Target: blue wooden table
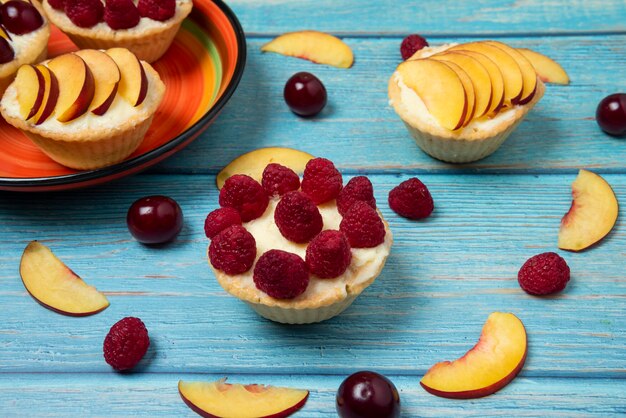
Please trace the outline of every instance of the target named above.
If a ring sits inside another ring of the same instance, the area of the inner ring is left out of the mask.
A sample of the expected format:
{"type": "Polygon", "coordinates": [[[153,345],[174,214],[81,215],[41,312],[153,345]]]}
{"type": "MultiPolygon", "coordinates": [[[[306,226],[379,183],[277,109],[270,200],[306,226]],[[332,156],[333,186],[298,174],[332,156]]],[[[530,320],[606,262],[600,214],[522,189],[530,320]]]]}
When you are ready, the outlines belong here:
{"type": "Polygon", "coordinates": [[[613,416],[626,414],[626,142],[601,133],[594,119],[596,104],[607,94],[626,90],[626,4],[624,0],[554,1],[534,0],[520,1],[268,0],[233,0],[228,2],[240,18],[248,37],[248,63],[242,83],[219,119],[191,146],[147,172],[93,189],[47,194],[0,193],[0,416],[194,416],[177,395],[177,380],[213,380],[226,376],[233,382],[262,383],[310,389],[310,398],[299,417],[334,416],[334,395],[342,379],[356,370],[373,369],[390,377],[400,390],[404,416],[613,416]],[[326,323],[289,327],[264,320],[220,288],[207,264],[203,219],[217,204],[216,174],[225,164],[246,151],[273,145],[294,147],[333,160],[347,177],[365,172],[372,179],[379,206],[394,232],[395,244],[383,273],[346,312],[326,323]],[[421,33],[433,44],[491,38],[542,52],[560,62],[573,80],[570,86],[549,85],[543,99],[501,149],[485,160],[457,167],[431,159],[418,149],[387,102],[386,82],[400,60],[399,43],[408,33],[421,33]],[[474,344],[489,313],[495,311],[514,312],[525,324],[529,337],[528,360],[519,377],[498,393],[482,399],[459,401],[433,397],[419,387],[420,376],[435,362],[458,357],[474,344]],[[22,250],[33,239],[41,240],[88,282],[106,293],[112,305],[99,315],[83,318],[64,317],[41,307],[26,292],[17,273],[22,250]],[[600,173],[612,186],[623,206],[615,229],[600,245],[578,254],[556,250],[556,240],[560,219],[570,206],[570,185],[580,167],[600,173]],[[166,194],[178,200],[185,214],[185,226],[177,241],[160,248],[143,247],[131,238],[124,223],[127,209],[135,199],[150,194],[166,194]],[[316,29],[340,35],[355,50],[354,68],[343,70],[260,52],[260,46],[279,33],[301,29],[316,29]],[[115,374],[102,358],[102,342],[110,326],[123,316],[140,316],[149,330],[152,345],[140,369],[130,374],[115,374]],[[531,298],[516,284],[517,271],[528,257],[546,251],[558,251],[571,266],[572,279],[565,292],[552,298],[531,298]],[[296,71],[312,71],[326,84],[330,101],[322,115],[309,121],[298,118],[287,109],[282,98],[283,83],[296,71]],[[407,222],[390,211],[385,201],[390,188],[414,175],[429,186],[435,201],[435,214],[423,222],[407,222]]]}

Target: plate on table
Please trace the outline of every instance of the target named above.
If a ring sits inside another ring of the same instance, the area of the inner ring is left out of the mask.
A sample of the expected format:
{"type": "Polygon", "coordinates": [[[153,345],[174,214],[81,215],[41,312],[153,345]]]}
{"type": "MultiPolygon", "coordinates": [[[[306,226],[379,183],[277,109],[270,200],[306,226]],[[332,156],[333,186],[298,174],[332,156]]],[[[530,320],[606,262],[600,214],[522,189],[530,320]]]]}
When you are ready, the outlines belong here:
{"type": "MultiPolygon", "coordinates": [[[[194,10],[184,22],[172,45],[163,57],[152,64],[166,84],[166,93],[142,144],[130,157],[120,163],[96,170],[78,171],[63,166],[50,159],[22,133],[8,124],[0,116],[0,190],[27,191],[45,191],[70,189],[100,184],[138,172],[161,161],[189,144],[212,123],[234,92],[241,78],[245,64],[246,54],[245,36],[239,22],[233,12],[220,0],[194,0],[194,10]]],[[[78,49],[67,37],[53,25],[48,46],[48,56],[52,57],[78,49]]]]}

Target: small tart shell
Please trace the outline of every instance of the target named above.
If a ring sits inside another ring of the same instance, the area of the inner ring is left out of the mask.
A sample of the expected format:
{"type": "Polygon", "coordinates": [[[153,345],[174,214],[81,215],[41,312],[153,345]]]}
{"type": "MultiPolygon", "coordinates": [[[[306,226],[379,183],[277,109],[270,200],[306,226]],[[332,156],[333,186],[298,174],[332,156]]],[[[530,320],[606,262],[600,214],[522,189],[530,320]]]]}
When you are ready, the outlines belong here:
{"type": "MultiPolygon", "coordinates": [[[[22,48],[20,52],[13,61],[4,64],[0,64],[0,97],[6,89],[12,82],[19,67],[25,64],[33,64],[45,60],[47,56],[47,46],[50,35],[50,26],[41,5],[36,1],[31,2],[40,12],[44,21],[44,25],[37,30],[33,40],[22,48]]],[[[17,37],[18,35],[11,34],[11,36],[17,37]]]]}
{"type": "MultiPolygon", "coordinates": [[[[488,129],[470,129],[466,128],[454,131],[425,123],[419,118],[414,116],[402,102],[401,89],[394,73],[388,83],[388,92],[391,105],[404,123],[417,144],[423,151],[435,158],[446,162],[457,163],[466,163],[482,159],[496,151],[500,146],[516,128],[526,115],[542,97],[545,91],[545,85],[538,78],[535,94],[529,103],[506,110],[515,114],[488,129]]],[[[409,59],[417,59],[422,57],[419,51],[409,59]]],[[[429,50],[424,48],[424,56],[429,55],[429,50]]]]}
{"type": "MultiPolygon", "coordinates": [[[[121,124],[103,129],[93,129],[70,132],[51,132],[25,121],[20,118],[8,115],[4,106],[0,106],[0,111],[8,123],[21,130],[47,155],[52,159],[62,165],[79,170],[95,169],[111,165],[122,161],[135,151],[142,141],[152,121],[154,115],[165,93],[165,87],[158,74],[150,65],[144,62],[143,65],[149,80],[149,94],[154,95],[155,99],[151,101],[150,108],[145,108],[141,115],[135,115],[121,124]]],[[[106,118],[106,113],[102,116],[89,116],[106,118]]]]}
{"type": "Polygon", "coordinates": [[[120,47],[128,49],[132,52],[141,60],[151,63],[157,60],[167,51],[174,39],[184,19],[189,15],[193,6],[191,1],[177,4],[175,16],[164,22],[162,26],[149,28],[141,31],[131,29],[123,30],[81,28],[72,23],[64,13],[51,7],[47,0],[43,0],[43,7],[49,19],[62,31],[81,49],[100,49],[104,50],[115,47],[120,47]]]}
{"type": "MultiPolygon", "coordinates": [[[[229,293],[247,303],[260,315],[275,322],[294,324],[305,324],[319,322],[329,319],[339,314],[349,307],[352,303],[380,274],[386,262],[388,252],[377,267],[376,271],[365,279],[356,284],[345,282],[345,292],[327,292],[314,298],[276,299],[269,296],[255,288],[243,287],[231,276],[219,270],[214,269],[209,260],[209,265],[213,270],[219,284],[229,293]]],[[[385,237],[390,249],[393,241],[392,234],[388,224],[379,213],[384,224],[386,233],[385,237]]],[[[312,275],[310,280],[342,280],[341,276],[335,279],[320,279],[312,275]]]]}

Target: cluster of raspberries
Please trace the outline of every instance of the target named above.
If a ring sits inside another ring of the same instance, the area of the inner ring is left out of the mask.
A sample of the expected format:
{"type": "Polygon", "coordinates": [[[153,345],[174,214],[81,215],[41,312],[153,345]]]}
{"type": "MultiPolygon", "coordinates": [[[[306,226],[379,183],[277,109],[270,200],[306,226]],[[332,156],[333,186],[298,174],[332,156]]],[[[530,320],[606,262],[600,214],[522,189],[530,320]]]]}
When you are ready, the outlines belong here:
{"type": "Polygon", "coordinates": [[[211,243],[209,247],[209,257],[213,267],[230,275],[242,274],[252,268],[257,254],[255,238],[241,225],[264,215],[271,198],[279,197],[274,214],[274,220],[281,234],[287,239],[296,243],[308,243],[305,260],[295,254],[280,250],[270,250],[260,256],[254,268],[253,277],[257,287],[272,297],[282,299],[293,298],[303,293],[308,285],[310,272],[321,279],[338,277],[346,271],[351,261],[351,248],[372,248],[381,244],[385,237],[385,226],[377,211],[371,182],[364,176],[352,178],[344,188],[341,174],[330,160],[317,158],[307,162],[301,183],[297,174],[293,170],[278,164],[269,164],[264,170],[261,184],[247,175],[234,175],[227,180],[220,192],[219,201],[221,208],[210,213],[205,220],[205,232],[211,243]],[[323,221],[318,206],[336,198],[338,211],[343,216],[338,230],[323,230],[323,221]]]}
{"type": "Polygon", "coordinates": [[[104,5],[101,0],[48,0],[51,7],[65,13],[72,23],[81,28],[90,28],[103,21],[112,29],[116,30],[127,29],[137,26],[142,16],[157,21],[165,21],[175,15],[176,0],[139,0],[136,7],[132,0],[106,0],[104,5]]]}

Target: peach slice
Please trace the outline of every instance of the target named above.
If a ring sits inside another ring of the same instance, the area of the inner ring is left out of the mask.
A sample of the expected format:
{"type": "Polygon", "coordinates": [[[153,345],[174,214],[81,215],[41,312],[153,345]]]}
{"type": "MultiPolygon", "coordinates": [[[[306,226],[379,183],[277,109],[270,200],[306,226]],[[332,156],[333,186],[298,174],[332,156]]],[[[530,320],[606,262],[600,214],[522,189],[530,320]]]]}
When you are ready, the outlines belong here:
{"type": "Polygon", "coordinates": [[[500,69],[496,63],[485,55],[474,51],[464,50],[455,50],[454,53],[466,55],[471,57],[478,61],[485,69],[489,74],[491,82],[491,92],[492,96],[490,101],[490,105],[485,114],[488,115],[498,111],[503,106],[504,100],[504,80],[500,69]]]}
{"type": "Polygon", "coordinates": [[[88,285],[61,261],[56,257],[48,247],[36,241],[32,241],[28,244],[23,253],[20,264],[20,273],[24,286],[31,296],[44,306],[59,313],[74,316],[86,316],[100,312],[108,307],[109,303],[106,297],[92,286],[88,285]]]}
{"type": "Polygon", "coordinates": [[[525,361],[527,350],[527,338],[525,329],[521,321],[514,314],[495,312],[490,314],[484,326],[478,343],[462,357],[452,362],[446,361],[435,364],[424,376],[420,383],[423,388],[430,393],[440,397],[466,399],[486,396],[497,391],[509,383],[521,370],[525,361]]]}
{"type": "Polygon", "coordinates": [[[443,63],[452,69],[457,75],[461,81],[465,90],[467,103],[467,110],[466,114],[465,119],[462,125],[463,127],[469,124],[472,120],[474,118],[476,102],[476,96],[473,83],[471,79],[467,73],[462,67],[455,63],[450,61],[443,61],[443,63]]]}
{"type": "Polygon", "coordinates": [[[36,68],[38,69],[44,80],[44,95],[42,100],[42,104],[37,112],[33,117],[33,121],[37,125],[41,124],[50,117],[54,111],[59,97],[59,85],[56,77],[45,65],[37,65],[36,68]]]}
{"type": "Polygon", "coordinates": [[[501,49],[483,42],[471,42],[473,43],[460,44],[449,49],[452,50],[466,50],[473,51],[484,54],[498,65],[501,71],[504,83],[504,104],[509,105],[517,103],[523,92],[523,78],[521,70],[514,58],[501,49]]]}
{"type": "Polygon", "coordinates": [[[91,103],[90,108],[92,113],[99,116],[103,115],[109,108],[115,98],[121,76],[119,68],[113,59],[105,53],[98,50],[88,49],[75,52],[75,54],[82,58],[87,64],[91,70],[95,81],[95,88],[94,97],[91,103]]]}
{"type": "Polygon", "coordinates": [[[37,67],[30,65],[22,65],[17,72],[15,80],[17,92],[17,98],[20,108],[20,114],[24,120],[28,120],[35,116],[43,102],[45,90],[45,81],[43,76],[37,67]]]}
{"type": "Polygon", "coordinates": [[[558,237],[558,247],[564,250],[579,251],[589,247],[603,239],[612,229],[616,222],[618,215],[618,201],[611,187],[601,176],[586,170],[581,170],[572,185],[572,195],[573,199],[570,209],[562,219],[558,237]]]}
{"type": "Polygon", "coordinates": [[[140,61],[133,53],[126,49],[122,48],[113,48],[106,51],[106,54],[110,56],[115,62],[119,68],[121,75],[118,90],[121,96],[127,100],[131,105],[135,107],[140,105],[145,99],[147,95],[148,83],[147,77],[143,65],[140,61]]]}
{"type": "Polygon", "coordinates": [[[273,52],[288,56],[309,60],[315,63],[329,65],[341,68],[350,68],[354,60],[353,53],[350,47],[337,37],[329,34],[317,31],[300,31],[283,34],[279,36],[268,43],[262,46],[261,51],[266,52],[273,52]]]}
{"type": "Polygon", "coordinates": [[[550,58],[542,54],[529,49],[521,48],[516,49],[528,59],[536,71],[539,78],[544,82],[567,85],[570,81],[569,76],[560,64],[559,64],[550,58]]]}
{"type": "Polygon", "coordinates": [[[236,418],[279,418],[286,417],[303,407],[308,398],[309,392],[304,390],[258,385],[227,384],[225,378],[214,382],[191,382],[179,381],[178,386],[179,392],[184,402],[194,411],[204,417],[217,418],[221,417],[236,418]]]}
{"type": "Polygon", "coordinates": [[[277,163],[290,168],[301,176],[308,161],[314,158],[311,154],[301,151],[289,148],[279,147],[269,147],[255,150],[242,155],[233,160],[223,169],[219,173],[216,178],[217,188],[221,189],[225,181],[234,174],[246,174],[260,182],[262,178],[262,174],[266,166],[271,163],[277,163]]]}
{"type": "Polygon", "coordinates": [[[468,98],[464,85],[457,73],[448,65],[442,62],[431,59],[418,59],[402,62],[397,69],[406,85],[416,92],[430,112],[443,128],[455,131],[463,126],[469,111],[468,98]]]}
{"type": "MultiPolygon", "coordinates": [[[[473,57],[455,52],[449,52],[435,55],[431,57],[433,59],[456,64],[464,70],[471,80],[475,97],[474,119],[482,117],[489,110],[492,96],[492,88],[491,79],[489,73],[481,63],[473,57]]],[[[470,101],[468,96],[468,103],[470,101]]]]}
{"type": "Polygon", "coordinates": [[[537,85],[537,74],[533,66],[529,60],[517,50],[501,42],[493,41],[486,41],[487,44],[500,48],[512,57],[517,63],[521,71],[523,80],[523,90],[521,95],[516,104],[522,105],[531,101],[536,91],[537,85]]]}
{"type": "Polygon", "coordinates": [[[91,71],[83,59],[77,55],[72,53],[68,53],[54,58],[48,62],[47,66],[55,75],[59,85],[59,94],[55,110],[57,116],[57,120],[61,122],[69,122],[86,113],[94,96],[95,88],[94,78],[91,71]]]}

